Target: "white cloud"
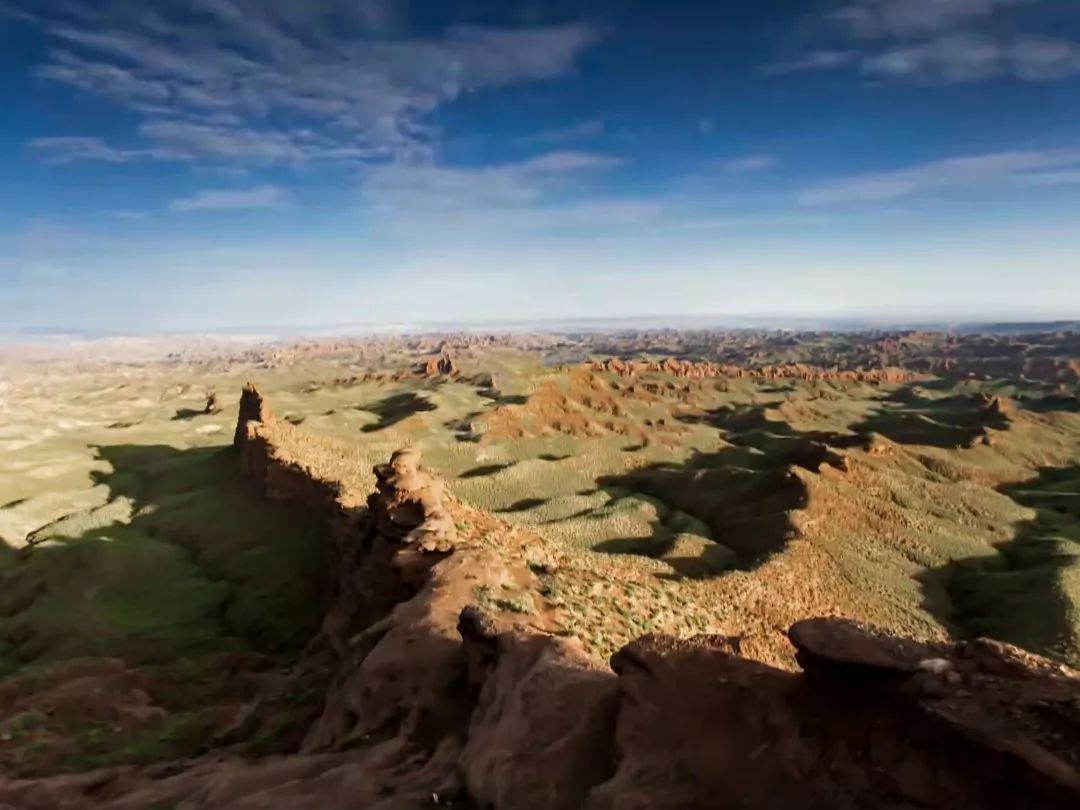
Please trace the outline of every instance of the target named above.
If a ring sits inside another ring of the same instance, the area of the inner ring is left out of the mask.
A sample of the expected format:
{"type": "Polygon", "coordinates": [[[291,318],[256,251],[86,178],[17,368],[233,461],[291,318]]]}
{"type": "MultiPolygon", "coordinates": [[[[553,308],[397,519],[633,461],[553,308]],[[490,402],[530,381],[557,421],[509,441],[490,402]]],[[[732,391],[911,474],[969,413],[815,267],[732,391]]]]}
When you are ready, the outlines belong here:
{"type": "Polygon", "coordinates": [[[313,0],[303,3],[269,3],[258,0],[166,0],[149,8],[139,5],[74,0],[47,13],[26,9],[62,45],[37,72],[42,79],[62,83],[109,99],[146,117],[141,132],[151,144],[144,151],[151,157],[153,146],[189,149],[195,157],[241,161],[364,160],[373,155],[406,159],[430,158],[436,133],[427,116],[442,104],[472,92],[565,75],[603,32],[588,23],[509,29],[455,26],[438,35],[405,38],[392,35],[400,26],[388,1],[313,0]],[[289,120],[290,135],[268,123],[289,120]]]}
{"type": "MultiPolygon", "coordinates": [[[[627,243],[636,239],[674,239],[681,246],[689,238],[707,238],[761,228],[808,225],[812,217],[798,210],[764,213],[746,211],[714,197],[715,178],[698,193],[677,188],[644,196],[612,195],[606,173],[622,164],[619,158],[598,153],[558,151],[527,160],[471,168],[392,164],[368,167],[361,176],[361,211],[368,230],[395,243],[405,236],[411,248],[462,250],[465,256],[487,243],[512,244],[527,253],[537,242],[549,245],[569,240],[579,243],[610,238],[627,243]]],[[[724,171],[763,171],[775,161],[767,155],[747,155],[720,165],[724,171]]],[[[717,172],[717,163],[707,167],[717,172]]]]}
{"type": "Polygon", "coordinates": [[[160,104],[169,100],[170,92],[167,85],[159,81],[140,78],[135,71],[110,64],[84,59],[66,50],[52,51],[51,62],[37,69],[37,76],[54,81],[71,85],[83,90],[124,100],[137,107],[148,104],[160,104]]]}
{"type": "Polygon", "coordinates": [[[422,164],[394,163],[371,167],[363,174],[362,199],[366,208],[381,212],[393,211],[410,220],[435,211],[440,215],[448,213],[455,218],[495,216],[515,208],[531,209],[556,195],[581,178],[582,174],[617,166],[622,161],[615,157],[596,153],[573,151],[555,151],[522,161],[475,168],[451,168],[422,164]]]}
{"type": "Polygon", "coordinates": [[[1026,4],[1030,0],[859,0],[843,7],[831,16],[849,28],[854,35],[860,38],[905,37],[916,35],[930,34],[990,17],[1000,10],[1026,4]]]}
{"type": "Polygon", "coordinates": [[[1012,151],[950,158],[921,164],[894,171],[860,174],[802,192],[799,197],[800,204],[811,206],[898,199],[935,190],[970,187],[989,183],[1023,179],[1030,172],[1059,168],[1080,167],[1080,149],[1012,151]]]}
{"type": "Polygon", "coordinates": [[[915,45],[895,48],[863,58],[862,69],[865,74],[889,77],[912,77],[936,79],[948,82],[962,82],[977,81],[1005,75],[1028,81],[1052,81],[1080,73],[1080,46],[1070,42],[1034,37],[1023,37],[1004,43],[989,37],[971,34],[958,34],[943,37],[915,45]]]}
{"type": "Polygon", "coordinates": [[[149,149],[131,149],[117,148],[106,144],[101,138],[76,136],[36,138],[27,145],[47,162],[56,163],[68,163],[80,160],[92,160],[117,163],[154,159],[159,160],[184,160],[188,158],[187,154],[171,149],[157,147],[149,149]]]}
{"type": "Polygon", "coordinates": [[[599,233],[656,223],[667,211],[660,201],[613,197],[595,189],[598,174],[620,165],[621,161],[613,156],[587,152],[555,151],[528,160],[471,168],[451,168],[428,165],[386,164],[365,169],[361,186],[362,209],[371,230],[381,235],[409,235],[412,244],[447,244],[475,246],[494,241],[599,233]]]}
{"type": "Polygon", "coordinates": [[[547,224],[551,226],[597,228],[633,227],[655,223],[663,217],[667,211],[665,205],[658,201],[624,199],[593,199],[588,201],[551,208],[546,213],[547,224]]]}
{"type": "Polygon", "coordinates": [[[776,158],[766,154],[751,154],[735,158],[719,161],[718,166],[721,170],[734,173],[751,173],[764,171],[774,168],[777,164],[776,158]]]}
{"type": "Polygon", "coordinates": [[[1080,46],[1076,43],[1039,37],[1028,36],[1015,40],[1008,49],[1007,61],[1015,75],[1019,78],[1031,81],[1045,81],[1059,79],[1080,73],[1080,46]]]}
{"type": "Polygon", "coordinates": [[[766,75],[780,75],[788,73],[805,71],[828,70],[846,67],[859,60],[859,54],[854,50],[815,50],[789,61],[779,62],[769,66],[764,71],[766,75]]]}
{"type": "Polygon", "coordinates": [[[609,168],[617,166],[623,162],[621,158],[608,155],[577,151],[556,151],[534,157],[518,164],[518,168],[525,173],[562,173],[593,169],[609,168]]]}
{"type": "Polygon", "coordinates": [[[1026,35],[1003,39],[976,33],[952,33],[925,40],[862,53],[855,51],[818,51],[788,62],[776,63],[765,70],[767,74],[776,75],[802,71],[828,70],[854,67],[864,75],[877,79],[911,79],[957,83],[980,81],[1005,76],[1032,82],[1056,81],[1080,74],[1080,44],[1064,40],[1026,35]]]}
{"type": "Polygon", "coordinates": [[[604,133],[606,124],[601,120],[587,120],[564,127],[554,128],[515,138],[514,142],[521,145],[555,145],[598,137],[604,133]]]}
{"type": "Polygon", "coordinates": [[[1018,14],[1016,20],[997,20],[1003,13],[1034,7],[1039,0],[861,0],[849,3],[829,17],[840,22],[851,46],[815,50],[765,69],[770,74],[851,68],[872,79],[911,80],[953,83],[984,81],[1003,76],[1032,82],[1055,81],[1080,74],[1080,43],[1056,37],[1025,33],[1022,27],[1028,17],[1018,14]]]}
{"type": "Polygon", "coordinates": [[[946,81],[957,82],[978,80],[992,77],[998,73],[1002,50],[992,40],[971,35],[955,35],[913,46],[893,49],[865,58],[861,68],[866,74],[892,77],[925,76],[939,76],[946,81]]]}
{"type": "Polygon", "coordinates": [[[1023,175],[1019,179],[1026,185],[1042,187],[1050,187],[1080,185],[1080,167],[1058,171],[1036,172],[1023,175]]]}
{"type": "Polygon", "coordinates": [[[142,135],[170,150],[233,163],[301,163],[315,161],[358,161],[377,156],[377,152],[371,148],[344,145],[329,136],[306,129],[284,131],[266,128],[259,130],[207,123],[176,120],[153,120],[145,123],[138,128],[142,135]]]}
{"type": "Polygon", "coordinates": [[[175,200],[170,205],[170,209],[178,212],[235,210],[277,208],[285,204],[287,196],[283,189],[270,185],[244,190],[202,190],[188,197],[175,200]]]}

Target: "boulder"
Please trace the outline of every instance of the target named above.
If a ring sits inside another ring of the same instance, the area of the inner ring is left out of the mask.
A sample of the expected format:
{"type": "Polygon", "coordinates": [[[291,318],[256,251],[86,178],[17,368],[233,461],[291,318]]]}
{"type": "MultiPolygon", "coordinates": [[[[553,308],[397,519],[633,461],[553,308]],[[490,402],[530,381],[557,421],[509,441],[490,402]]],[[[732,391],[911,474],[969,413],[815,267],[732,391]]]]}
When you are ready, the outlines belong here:
{"type": "Polygon", "coordinates": [[[470,680],[479,691],[460,764],[469,795],[482,806],[520,810],[559,810],[582,807],[592,787],[610,777],[615,768],[614,729],[618,692],[614,673],[589,658],[578,640],[547,635],[505,626],[473,606],[461,613],[459,628],[470,664],[470,680]]]}
{"type": "Polygon", "coordinates": [[[738,657],[739,640],[706,636],[685,640],[652,636],[633,642],[612,658],[620,693],[616,740],[620,765],[613,779],[592,791],[588,810],[701,810],[727,806],[749,808],[954,808],[1075,807],[1080,799],[1080,751],[1074,731],[1080,727],[1080,677],[1069,669],[1003,644],[983,640],[952,645],[919,643],[840,619],[817,619],[796,623],[789,632],[804,673],[786,672],[738,657]]]}

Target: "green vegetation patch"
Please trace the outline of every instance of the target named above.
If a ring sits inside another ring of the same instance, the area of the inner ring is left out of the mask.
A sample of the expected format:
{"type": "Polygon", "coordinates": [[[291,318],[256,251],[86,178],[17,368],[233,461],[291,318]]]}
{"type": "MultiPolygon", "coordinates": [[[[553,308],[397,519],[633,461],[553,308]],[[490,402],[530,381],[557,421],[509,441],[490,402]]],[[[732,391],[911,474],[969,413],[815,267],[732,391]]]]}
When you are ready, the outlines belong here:
{"type": "Polygon", "coordinates": [[[155,643],[203,645],[224,635],[216,617],[228,593],[226,585],[208,578],[184,549],[154,539],[127,526],[119,526],[77,539],[48,542],[29,551],[20,565],[6,573],[0,600],[0,635],[6,643],[8,658],[16,663],[90,655],[147,653],[155,643]]]}
{"type": "Polygon", "coordinates": [[[1013,539],[999,547],[997,554],[960,561],[946,569],[947,589],[954,607],[954,621],[968,636],[988,635],[1080,667],[1080,465],[1046,469],[1034,481],[1003,490],[1018,502],[1035,509],[1034,517],[1019,524],[1013,539]]]}
{"type": "Polygon", "coordinates": [[[292,504],[271,502],[257,496],[252,484],[239,473],[235,456],[227,451],[207,450],[178,452],[165,450],[149,468],[154,472],[144,480],[145,489],[135,497],[141,508],[135,522],[148,533],[187,550],[209,576],[228,584],[229,597],[224,616],[225,625],[257,648],[268,652],[300,647],[311,637],[321,620],[324,596],[321,587],[325,535],[321,520],[292,504]]]}

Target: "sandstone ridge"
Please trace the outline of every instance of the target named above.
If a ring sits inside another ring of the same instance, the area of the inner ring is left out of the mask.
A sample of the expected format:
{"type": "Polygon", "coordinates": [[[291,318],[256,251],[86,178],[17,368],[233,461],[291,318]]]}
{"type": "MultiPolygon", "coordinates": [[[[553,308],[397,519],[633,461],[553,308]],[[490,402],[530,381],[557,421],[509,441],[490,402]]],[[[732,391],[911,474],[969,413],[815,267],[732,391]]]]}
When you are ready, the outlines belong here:
{"type": "MultiPolygon", "coordinates": [[[[327,575],[325,621],[294,678],[318,684],[317,673],[329,673],[321,710],[291,753],[260,758],[228,745],[195,761],[22,781],[0,780],[0,807],[23,808],[307,808],[491,808],[498,810],[797,808],[1076,807],[1080,791],[1080,675],[1066,667],[997,642],[923,643],[891,636],[844,619],[807,619],[788,631],[802,671],[788,672],[740,656],[739,638],[646,636],[616,652],[609,664],[589,657],[575,638],[556,634],[543,611],[524,614],[496,600],[480,606],[477,593],[529,588],[547,550],[456,501],[409,448],[376,469],[377,489],[364,500],[295,454],[295,427],[278,422],[256,387],[248,385],[241,399],[235,446],[244,470],[267,497],[300,501],[328,526],[327,575]]],[[[252,713],[264,719],[275,711],[272,695],[252,713]]]]}
{"type": "Polygon", "coordinates": [[[768,380],[797,379],[805,381],[834,381],[872,383],[904,383],[922,379],[922,375],[898,367],[847,369],[826,368],[802,363],[755,365],[740,365],[708,361],[702,362],[668,357],[661,361],[608,359],[584,364],[586,370],[608,372],[624,377],[633,377],[653,373],[661,373],[689,379],[702,379],[723,377],[764,379],[768,380]]]}

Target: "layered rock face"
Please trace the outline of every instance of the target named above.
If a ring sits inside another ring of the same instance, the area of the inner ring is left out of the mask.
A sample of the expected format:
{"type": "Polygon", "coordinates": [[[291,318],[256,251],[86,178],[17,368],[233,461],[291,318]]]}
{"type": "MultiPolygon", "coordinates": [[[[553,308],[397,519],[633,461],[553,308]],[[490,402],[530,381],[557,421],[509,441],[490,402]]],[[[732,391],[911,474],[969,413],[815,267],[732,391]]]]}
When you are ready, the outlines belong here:
{"type": "MultiPolygon", "coordinates": [[[[812,619],[795,624],[788,633],[802,672],[777,669],[742,657],[738,638],[648,636],[631,643],[606,662],[590,659],[576,639],[546,632],[543,616],[477,604],[478,594],[530,583],[530,552],[507,542],[483,543],[456,522],[468,516],[410,449],[376,469],[377,488],[363,509],[348,509],[336,482],[319,479],[305,463],[280,450],[272,414],[257,390],[249,386],[241,401],[237,443],[245,468],[267,495],[322,506],[330,537],[327,618],[296,672],[298,683],[329,672],[322,709],[297,751],[285,756],[249,759],[226,747],[198,761],[25,781],[0,780],[0,808],[106,808],[132,810],[165,805],[197,810],[323,810],[334,807],[393,809],[439,807],[531,810],[711,810],[715,808],[1074,808],[1080,803],[1080,675],[1061,665],[988,640],[935,645],[900,639],[842,619],[812,619]]],[[[269,700],[254,714],[271,714],[269,700]]]]}
{"type": "Polygon", "coordinates": [[[781,365],[763,365],[758,367],[711,362],[700,362],[667,358],[661,361],[610,359],[583,364],[585,369],[613,373],[623,377],[632,377],[652,373],[661,373],[689,379],[700,379],[721,377],[771,379],[800,379],[806,381],[826,380],[873,383],[900,383],[918,380],[922,375],[900,368],[846,369],[828,369],[801,363],[793,363],[781,365]]]}

